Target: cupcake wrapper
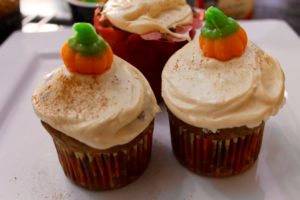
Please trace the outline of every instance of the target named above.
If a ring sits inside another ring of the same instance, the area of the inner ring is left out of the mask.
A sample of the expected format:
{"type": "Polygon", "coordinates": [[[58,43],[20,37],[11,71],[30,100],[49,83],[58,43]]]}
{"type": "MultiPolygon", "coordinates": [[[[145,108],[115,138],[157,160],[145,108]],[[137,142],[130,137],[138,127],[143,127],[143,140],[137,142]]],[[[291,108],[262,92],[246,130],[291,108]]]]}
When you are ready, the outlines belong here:
{"type": "Polygon", "coordinates": [[[218,177],[238,174],[243,172],[251,166],[252,166],[257,159],[259,154],[262,141],[264,127],[264,123],[263,123],[257,127],[251,129],[246,127],[227,129],[222,129],[217,133],[213,133],[206,129],[199,128],[189,125],[175,117],[172,113],[169,112],[169,116],[173,151],[175,155],[182,165],[194,172],[201,175],[218,177]]]}
{"type": "Polygon", "coordinates": [[[93,149],[91,152],[76,150],[73,145],[68,146],[65,141],[62,141],[60,137],[57,137],[53,134],[51,134],[56,148],[60,163],[67,177],[76,184],[85,188],[93,190],[106,190],[119,188],[128,184],[138,178],[145,170],[149,162],[151,154],[153,129],[153,121],[139,136],[129,143],[125,145],[122,145],[101,151],[93,149]]]}

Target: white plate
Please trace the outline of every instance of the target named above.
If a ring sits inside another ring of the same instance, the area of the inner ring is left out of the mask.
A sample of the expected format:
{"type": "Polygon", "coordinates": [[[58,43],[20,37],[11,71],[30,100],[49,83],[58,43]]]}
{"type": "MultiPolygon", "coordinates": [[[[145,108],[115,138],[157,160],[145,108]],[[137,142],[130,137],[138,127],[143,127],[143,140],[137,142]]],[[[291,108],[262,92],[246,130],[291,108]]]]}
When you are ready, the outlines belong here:
{"type": "Polygon", "coordinates": [[[73,32],[69,29],[63,31],[50,33],[25,34],[17,31],[4,43],[0,49],[0,141],[0,200],[34,200],[51,199],[55,200],[112,199],[130,200],[135,199],[183,199],[187,200],[198,199],[220,199],[224,200],[245,199],[268,199],[272,200],[281,199],[299,199],[300,187],[300,134],[299,129],[300,121],[300,95],[299,91],[300,83],[300,40],[294,31],[283,21],[270,20],[256,21],[242,22],[248,33],[249,38],[275,57],[279,58],[286,75],[286,84],[289,97],[285,106],[276,117],[271,118],[267,124],[262,147],[258,162],[249,170],[241,175],[228,178],[210,178],[197,176],[184,168],[179,164],[173,155],[171,149],[167,117],[165,112],[161,113],[156,120],[155,133],[152,158],[149,166],[144,174],[136,181],[122,189],[104,192],[93,192],[82,189],[70,183],[63,173],[50,137],[42,127],[31,106],[31,94],[39,79],[45,74],[62,64],[59,53],[61,45],[73,32]]]}

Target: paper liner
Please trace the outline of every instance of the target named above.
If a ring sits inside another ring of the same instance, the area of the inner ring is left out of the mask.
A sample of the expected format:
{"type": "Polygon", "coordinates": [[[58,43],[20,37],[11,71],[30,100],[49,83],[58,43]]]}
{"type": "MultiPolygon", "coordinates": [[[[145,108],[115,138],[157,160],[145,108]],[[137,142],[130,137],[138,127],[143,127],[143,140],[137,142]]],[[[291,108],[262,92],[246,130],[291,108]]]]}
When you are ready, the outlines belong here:
{"type": "Polygon", "coordinates": [[[258,157],[262,141],[264,126],[264,122],[257,127],[253,128],[242,127],[225,129],[221,129],[214,133],[206,129],[194,127],[180,120],[169,111],[169,116],[172,146],[174,154],[183,166],[196,173],[201,175],[218,177],[227,176],[238,174],[243,172],[254,164],[258,157]]]}
{"type": "MultiPolygon", "coordinates": [[[[125,186],[139,177],[145,170],[149,162],[151,154],[153,129],[153,121],[139,136],[127,144],[104,150],[99,150],[91,148],[87,150],[85,144],[85,148],[78,147],[74,147],[73,141],[71,142],[63,140],[57,134],[50,131],[52,137],[56,148],[60,163],[67,177],[76,184],[87,189],[96,190],[106,190],[119,188],[125,186]]],[[[45,128],[49,131],[49,127],[45,128]]]]}

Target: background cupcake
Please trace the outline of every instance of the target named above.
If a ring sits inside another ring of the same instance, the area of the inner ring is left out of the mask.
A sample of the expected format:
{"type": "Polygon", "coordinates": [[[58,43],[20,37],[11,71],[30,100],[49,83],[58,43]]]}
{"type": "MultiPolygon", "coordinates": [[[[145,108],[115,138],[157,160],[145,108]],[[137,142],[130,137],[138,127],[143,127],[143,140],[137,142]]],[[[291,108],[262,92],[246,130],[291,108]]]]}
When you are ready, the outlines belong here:
{"type": "Polygon", "coordinates": [[[84,22],[93,23],[93,18],[94,10],[99,7],[102,7],[106,0],[67,0],[68,3],[70,7],[73,21],[76,22],[84,22]]]}
{"type": "Polygon", "coordinates": [[[162,74],[162,95],[168,109],[173,150],[175,155],[182,164],[189,169],[199,174],[211,176],[227,176],[243,172],[253,164],[257,158],[260,150],[265,122],[271,115],[275,115],[284,103],[284,75],[278,62],[260,49],[251,42],[247,42],[247,36],[243,29],[233,19],[225,17],[222,12],[215,8],[209,8],[205,14],[206,24],[202,29],[200,38],[192,41],[173,55],[166,64],[162,74]]]}
{"type": "Polygon", "coordinates": [[[66,175],[76,184],[89,189],[104,190],[118,188],[130,183],[143,173],[150,159],[153,128],[153,118],[159,110],[153,93],[147,81],[139,71],[123,60],[113,55],[109,45],[98,36],[90,24],[80,23],[73,26],[77,34],[68,40],[62,49],[62,56],[66,67],[61,67],[46,76],[41,84],[34,92],[32,99],[34,110],[53,139],[61,164],[66,175]]]}
{"type": "Polygon", "coordinates": [[[193,14],[192,10],[185,0],[161,0],[149,1],[137,0],[125,1],[109,0],[105,5],[103,10],[97,9],[95,12],[94,25],[97,31],[111,46],[115,54],[124,59],[139,69],[145,76],[149,82],[158,100],[161,101],[161,84],[160,79],[162,69],[169,57],[194,37],[195,30],[201,26],[200,13],[193,14]]]}

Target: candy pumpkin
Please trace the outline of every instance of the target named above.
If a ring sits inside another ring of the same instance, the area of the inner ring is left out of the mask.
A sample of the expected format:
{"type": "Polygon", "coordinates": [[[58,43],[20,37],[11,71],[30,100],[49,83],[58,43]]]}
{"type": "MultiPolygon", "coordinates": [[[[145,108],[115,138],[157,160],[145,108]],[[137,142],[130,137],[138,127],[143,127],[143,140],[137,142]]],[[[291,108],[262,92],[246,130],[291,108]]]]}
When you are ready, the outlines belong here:
{"type": "Polygon", "coordinates": [[[238,57],[242,55],[247,45],[247,37],[246,33],[243,28],[239,26],[235,20],[229,17],[226,17],[223,12],[218,9],[214,7],[211,7],[206,11],[205,16],[206,22],[204,26],[201,30],[201,34],[199,40],[201,50],[202,49],[204,56],[214,58],[223,61],[229,60],[235,57],[238,57]]]}
{"type": "Polygon", "coordinates": [[[109,45],[99,36],[98,36],[93,27],[93,26],[87,23],[76,23],[73,27],[74,31],[76,32],[74,37],[71,38],[63,45],[61,53],[63,60],[65,65],[69,71],[85,75],[98,75],[109,69],[112,63],[113,57],[113,53],[109,45]]]}

